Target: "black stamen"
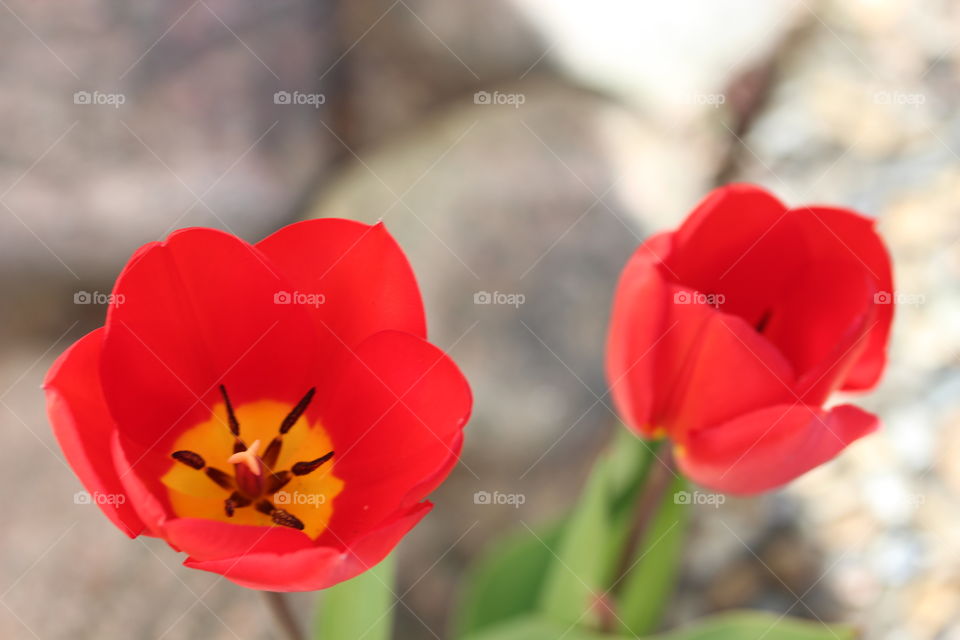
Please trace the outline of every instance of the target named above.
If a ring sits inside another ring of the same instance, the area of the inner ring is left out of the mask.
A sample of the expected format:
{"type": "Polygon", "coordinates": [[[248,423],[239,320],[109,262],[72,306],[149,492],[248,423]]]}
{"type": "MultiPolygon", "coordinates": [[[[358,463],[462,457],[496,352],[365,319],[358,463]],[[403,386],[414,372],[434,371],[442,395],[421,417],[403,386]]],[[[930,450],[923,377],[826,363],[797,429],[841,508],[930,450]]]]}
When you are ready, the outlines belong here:
{"type": "Polygon", "coordinates": [[[245,444],[238,438],[234,444],[233,451],[234,453],[238,453],[246,450],[247,448],[245,444]]]}
{"type": "Polygon", "coordinates": [[[296,517],[282,509],[275,509],[271,515],[272,521],[276,524],[293,528],[300,530],[304,530],[304,524],[296,517]]]}
{"type": "Polygon", "coordinates": [[[205,461],[203,457],[196,453],[188,450],[180,450],[172,453],[172,458],[194,469],[199,470],[205,466],[205,461]]]}
{"type": "Polygon", "coordinates": [[[226,406],[228,417],[230,431],[235,436],[239,436],[239,423],[235,415],[233,407],[229,399],[225,386],[221,383],[220,390],[226,406]]]}
{"type": "Polygon", "coordinates": [[[251,503],[251,500],[243,496],[239,492],[234,492],[230,497],[226,499],[224,504],[225,512],[228,517],[232,517],[236,508],[241,508],[247,506],[251,503]]]}
{"type": "Polygon", "coordinates": [[[265,490],[266,494],[272,494],[279,490],[289,482],[291,478],[291,475],[289,471],[282,471],[272,475],[265,490]]]}
{"type": "Polygon", "coordinates": [[[261,457],[261,461],[267,468],[272,470],[275,466],[280,453],[282,440],[278,435],[270,443],[261,457]]]}
{"type": "Polygon", "coordinates": [[[293,409],[284,419],[280,427],[279,431],[281,435],[287,433],[303,414],[307,408],[315,393],[315,387],[309,390],[293,409]]]}
{"type": "Polygon", "coordinates": [[[310,461],[297,462],[292,466],[291,470],[293,474],[299,476],[306,475],[312,472],[329,460],[333,457],[334,453],[333,450],[323,456],[314,460],[310,461]]]}
{"type": "Polygon", "coordinates": [[[207,476],[224,489],[234,489],[234,481],[232,476],[218,469],[211,467],[207,467],[206,472],[207,476]]]}
{"type": "Polygon", "coordinates": [[[772,310],[766,310],[761,317],[755,326],[756,331],[762,334],[769,323],[772,315],[772,310]]]}
{"type": "Polygon", "coordinates": [[[260,512],[266,515],[271,515],[276,510],[272,503],[268,500],[262,500],[255,505],[255,509],[260,512]]]}

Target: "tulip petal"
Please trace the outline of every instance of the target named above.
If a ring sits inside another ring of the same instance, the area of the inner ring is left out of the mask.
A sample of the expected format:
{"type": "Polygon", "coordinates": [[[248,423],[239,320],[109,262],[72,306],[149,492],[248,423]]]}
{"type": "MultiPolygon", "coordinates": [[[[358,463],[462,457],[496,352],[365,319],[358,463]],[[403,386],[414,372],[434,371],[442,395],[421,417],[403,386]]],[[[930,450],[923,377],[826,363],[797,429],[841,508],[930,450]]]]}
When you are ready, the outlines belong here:
{"type": "Polygon", "coordinates": [[[671,291],[667,322],[672,329],[666,336],[658,353],[660,376],[658,380],[658,415],[661,423],[675,440],[683,440],[684,433],[731,419],[744,413],[772,404],[793,401],[794,371],[778,349],[739,317],[726,314],[706,304],[691,302],[692,291],[673,285],[671,291]]]}
{"type": "Polygon", "coordinates": [[[876,325],[875,284],[861,266],[849,260],[825,257],[812,263],[774,303],[774,312],[763,334],[782,351],[798,372],[797,392],[807,404],[822,404],[833,390],[837,389],[868,345],[870,327],[876,325]]]}
{"type": "Polygon", "coordinates": [[[132,538],[140,534],[144,528],[122,486],[110,454],[110,443],[116,427],[107,407],[99,381],[99,365],[104,330],[100,328],[84,336],[63,353],[49,370],[44,382],[46,393],[48,414],[54,433],[67,460],[90,495],[97,498],[95,502],[109,519],[128,536],[132,538]]]}
{"type": "Polygon", "coordinates": [[[660,271],[660,262],[670,252],[671,234],[660,234],[645,241],[631,257],[620,278],[616,292],[607,343],[606,372],[611,394],[625,421],[633,428],[648,436],[652,436],[655,426],[652,422],[655,383],[654,378],[657,358],[656,350],[666,336],[664,331],[671,331],[665,324],[669,299],[668,288],[660,271]]]}
{"type": "Polygon", "coordinates": [[[282,228],[255,245],[281,270],[295,293],[320,296],[323,304],[305,305],[316,327],[320,351],[325,362],[341,359],[349,360],[349,351],[369,336],[382,330],[397,330],[426,338],[425,316],[420,292],[412,269],[402,250],[383,224],[367,225],[356,221],[330,218],[304,221],[282,228]]]}
{"type": "Polygon", "coordinates": [[[113,462],[125,491],[130,498],[130,503],[151,536],[162,537],[161,525],[172,515],[168,492],[159,480],[170,464],[169,458],[128,438],[117,429],[113,432],[109,447],[113,462]]]}
{"type": "Polygon", "coordinates": [[[348,543],[398,510],[419,502],[442,481],[457,461],[462,444],[462,429],[469,417],[472,401],[469,386],[454,362],[440,350],[418,337],[394,331],[377,333],[359,345],[349,366],[340,373],[340,384],[318,399],[322,422],[330,435],[336,452],[331,472],[344,481],[344,488],[334,501],[334,510],[327,531],[318,539],[323,542],[342,540],[348,543]]]}
{"type": "Polygon", "coordinates": [[[192,560],[200,561],[221,559],[241,556],[251,553],[291,553],[315,546],[308,536],[296,529],[278,526],[248,526],[219,521],[194,518],[176,518],[166,521],[162,526],[163,537],[175,548],[188,554],[192,560]]]}
{"type": "Polygon", "coordinates": [[[827,368],[834,368],[827,381],[848,390],[867,389],[875,384],[885,364],[885,349],[893,314],[892,304],[876,304],[874,294],[893,291],[890,260],[872,220],[843,209],[823,207],[788,209],[769,193],[755,186],[737,184],[718,189],[705,199],[676,232],[674,248],[665,265],[673,280],[701,293],[724,295],[723,311],[741,317],[754,326],[767,326],[769,338],[783,350],[799,375],[808,372],[816,378],[827,368]],[[854,351],[848,348],[862,337],[856,334],[865,316],[873,314],[866,342],[854,351]],[[817,325],[798,330],[795,320],[801,316],[817,325]],[[843,362],[823,362],[828,356],[846,352],[843,362]],[[833,347],[841,338],[847,342],[839,352],[833,347]]]}
{"type": "Polygon", "coordinates": [[[219,384],[225,384],[235,405],[267,398],[293,404],[316,383],[316,371],[324,365],[317,358],[313,327],[300,305],[277,304],[275,296],[290,287],[260,251],[232,235],[212,229],[187,229],[173,233],[165,242],[149,244],[138,252],[120,275],[114,290],[116,303],[109,308],[101,364],[105,397],[121,431],[132,440],[167,451],[179,431],[208,418],[212,408],[220,399],[219,384]]]}
{"type": "Polygon", "coordinates": [[[829,410],[799,404],[768,407],[690,434],[683,443],[678,458],[680,468],[694,481],[715,490],[737,494],[753,494],[775,488],[830,460],[852,442],[876,430],[879,425],[877,417],[851,405],[841,405],[829,410]]]}
{"type": "Polygon", "coordinates": [[[376,527],[368,530],[345,549],[331,546],[317,546],[288,553],[261,553],[256,551],[232,557],[212,560],[189,558],[184,562],[185,566],[217,573],[238,584],[249,588],[278,591],[305,591],[323,589],[353,577],[373,567],[386,557],[404,535],[412,529],[433,507],[428,501],[413,506],[376,527]]]}
{"type": "Polygon", "coordinates": [[[814,248],[814,260],[829,259],[829,256],[843,256],[859,265],[873,281],[876,297],[872,302],[875,317],[864,348],[846,375],[841,388],[852,391],[869,389],[877,383],[886,363],[886,348],[894,315],[892,270],[890,256],[875,228],[875,221],[846,210],[827,207],[809,207],[797,210],[808,239],[819,238],[820,243],[808,243],[814,248]]]}
{"type": "Polygon", "coordinates": [[[665,263],[673,280],[702,294],[723,296],[722,308],[727,313],[740,316],[752,326],[757,326],[769,311],[769,301],[780,294],[795,275],[801,272],[806,260],[806,249],[793,218],[782,203],[766,191],[752,185],[734,184],[715,190],[699,205],[675,233],[674,250],[665,263]]]}

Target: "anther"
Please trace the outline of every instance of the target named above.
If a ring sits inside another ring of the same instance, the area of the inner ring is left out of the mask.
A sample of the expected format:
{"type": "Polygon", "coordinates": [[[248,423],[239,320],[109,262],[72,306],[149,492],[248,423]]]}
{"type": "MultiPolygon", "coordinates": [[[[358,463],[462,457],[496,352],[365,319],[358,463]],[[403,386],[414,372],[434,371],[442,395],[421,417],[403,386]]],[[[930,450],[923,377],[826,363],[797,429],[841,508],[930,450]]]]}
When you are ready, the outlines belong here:
{"type": "Polygon", "coordinates": [[[280,434],[286,434],[294,425],[304,413],[311,401],[315,393],[315,387],[310,389],[285,418],[282,423],[279,430],[280,434]]]}
{"type": "Polygon", "coordinates": [[[234,481],[232,476],[218,469],[211,467],[207,467],[205,471],[207,476],[217,484],[225,489],[234,489],[234,481]]]}
{"type": "Polygon", "coordinates": [[[311,461],[296,462],[292,467],[291,470],[294,475],[300,476],[309,474],[318,468],[333,457],[334,453],[335,452],[331,451],[330,452],[321,457],[311,461]]]}
{"type": "Polygon", "coordinates": [[[222,383],[219,387],[226,406],[228,417],[230,431],[235,436],[239,436],[239,423],[237,419],[232,405],[229,399],[225,386],[222,383]]]}
{"type": "Polygon", "coordinates": [[[282,442],[280,436],[276,436],[270,443],[261,457],[261,460],[266,467],[272,470],[275,466],[279,456],[282,442]]]}
{"type": "Polygon", "coordinates": [[[172,458],[194,469],[199,470],[203,468],[206,464],[204,458],[200,455],[192,451],[186,450],[179,450],[171,454],[172,458]]]}
{"type": "Polygon", "coordinates": [[[282,509],[276,509],[272,512],[271,517],[272,521],[276,524],[289,527],[300,530],[304,530],[304,524],[296,517],[282,509]]]}
{"type": "Polygon", "coordinates": [[[264,493],[272,494],[278,491],[290,481],[291,477],[291,473],[288,471],[282,471],[273,474],[269,480],[264,493]]]}
{"type": "Polygon", "coordinates": [[[228,517],[232,517],[236,508],[241,508],[249,505],[252,502],[247,498],[243,496],[238,492],[233,492],[230,497],[226,499],[224,504],[225,512],[228,517]]]}

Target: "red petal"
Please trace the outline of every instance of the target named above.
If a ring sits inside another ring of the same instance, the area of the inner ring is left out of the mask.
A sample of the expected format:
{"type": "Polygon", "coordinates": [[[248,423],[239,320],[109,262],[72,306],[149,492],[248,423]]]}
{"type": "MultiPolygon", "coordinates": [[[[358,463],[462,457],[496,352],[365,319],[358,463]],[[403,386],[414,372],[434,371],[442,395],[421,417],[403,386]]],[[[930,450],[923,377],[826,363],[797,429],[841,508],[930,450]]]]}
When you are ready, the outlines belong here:
{"type": "Polygon", "coordinates": [[[109,449],[113,462],[125,491],[131,498],[130,503],[151,536],[162,537],[161,525],[172,515],[166,488],[161,484],[160,479],[171,463],[167,456],[124,437],[119,430],[114,430],[109,449]]]}
{"type": "Polygon", "coordinates": [[[307,535],[295,529],[279,526],[247,526],[218,521],[190,518],[174,518],[164,523],[162,527],[163,536],[173,547],[186,553],[195,561],[214,560],[242,556],[251,553],[291,553],[315,546],[307,535]]]}
{"type": "Polygon", "coordinates": [[[799,372],[797,390],[807,404],[820,405],[838,388],[869,343],[868,330],[877,323],[874,299],[876,289],[872,280],[859,264],[846,260],[825,257],[812,263],[778,299],[763,335],[778,346],[799,372]]]}
{"type": "Polygon", "coordinates": [[[674,249],[664,265],[673,280],[704,294],[724,294],[723,311],[743,318],[754,327],[762,322],[770,327],[766,333],[784,352],[798,373],[814,378],[834,366],[828,381],[831,389],[842,383],[846,389],[866,389],[875,383],[885,365],[885,349],[893,313],[892,305],[874,303],[873,294],[892,291],[890,259],[870,220],[847,210],[813,207],[790,210],[764,190],[748,185],[732,185],[714,191],[691,215],[675,234],[674,249]],[[849,347],[860,339],[864,317],[877,313],[864,345],[853,350],[849,347]],[[839,352],[834,348],[839,340],[847,341],[839,352]],[[806,326],[797,327],[797,318],[803,316],[806,326]],[[843,363],[836,362],[839,353],[847,353],[843,363]]]}
{"type": "Polygon", "coordinates": [[[719,491],[740,494],[754,494],[777,487],[830,460],[852,442],[876,430],[878,423],[877,417],[851,405],[842,405],[829,410],[802,405],[778,405],[756,411],[715,426],[692,433],[683,444],[684,452],[678,457],[680,469],[697,483],[719,491]]]}
{"type": "Polygon", "coordinates": [[[821,241],[813,245],[815,252],[814,260],[828,260],[830,256],[842,256],[860,266],[872,280],[877,293],[889,295],[878,297],[872,305],[875,317],[864,348],[846,376],[842,388],[846,390],[863,390],[871,388],[877,383],[886,363],[886,350],[894,314],[892,269],[890,256],[875,228],[874,221],[847,210],[825,207],[809,207],[798,210],[799,217],[806,229],[807,238],[817,236],[821,241]]]}
{"type": "Polygon", "coordinates": [[[383,330],[398,330],[426,338],[426,329],[423,305],[417,282],[406,256],[382,223],[371,226],[355,221],[339,219],[320,219],[301,222],[285,227],[258,243],[257,248],[270,258],[289,282],[293,293],[322,295],[323,304],[305,306],[315,324],[322,356],[332,370],[338,367],[331,362],[336,358],[349,359],[349,350],[371,335],[383,330]]]}
{"type": "Polygon", "coordinates": [[[660,234],[645,241],[633,255],[622,273],[615,295],[607,344],[606,372],[613,400],[624,420],[633,428],[648,436],[652,435],[655,425],[651,424],[654,399],[656,350],[665,337],[666,304],[668,300],[668,289],[660,272],[659,263],[670,252],[671,234],[660,234]]]}
{"type": "Polygon", "coordinates": [[[312,324],[301,305],[277,304],[274,296],[290,287],[260,251],[228,233],[208,229],[187,229],[174,233],[163,243],[154,243],[139,250],[120,276],[114,289],[118,303],[109,309],[101,366],[105,396],[120,429],[132,440],[166,451],[179,430],[210,416],[210,407],[220,401],[218,384],[225,384],[235,405],[268,398],[293,404],[316,382],[315,372],[324,365],[318,361],[312,324]]]}
{"type": "Polygon", "coordinates": [[[217,573],[242,586],[256,589],[278,591],[306,591],[324,589],[355,576],[377,565],[433,506],[429,503],[419,503],[359,538],[347,550],[326,546],[318,546],[287,553],[262,553],[258,551],[216,560],[199,560],[191,557],[184,562],[185,566],[217,573]]]}
{"type": "Polygon", "coordinates": [[[787,215],[787,208],[768,192],[751,185],[733,184],[713,191],[694,211],[676,232],[673,252],[665,263],[673,280],[703,294],[722,294],[726,297],[722,306],[725,312],[742,317],[752,326],[756,326],[769,310],[771,301],[779,296],[794,275],[801,272],[805,261],[805,251],[792,216],[787,215]]]}
{"type": "Polygon", "coordinates": [[[335,498],[334,511],[328,530],[319,539],[324,542],[350,541],[397,512],[420,501],[442,481],[456,462],[462,445],[462,429],[469,417],[472,401],[469,387],[458,368],[443,352],[416,336],[390,331],[376,334],[358,347],[349,366],[340,373],[341,383],[319,399],[322,421],[331,436],[336,453],[332,472],[344,481],[343,492],[335,498]]]}
{"type": "Polygon", "coordinates": [[[663,340],[663,347],[657,354],[661,364],[657,395],[657,416],[672,438],[682,440],[684,433],[731,419],[746,412],[776,403],[795,400],[793,392],[794,374],[790,364],[774,346],[741,318],[723,313],[706,304],[691,303],[693,292],[674,285],[671,289],[666,325],[672,328],[663,340]]]}
{"type": "Polygon", "coordinates": [[[94,331],[77,341],[58,358],[49,371],[44,382],[47,399],[47,411],[54,433],[67,460],[88,492],[107,517],[128,536],[135,537],[142,532],[144,525],[136,514],[129,498],[122,486],[110,454],[110,444],[115,425],[106,405],[99,379],[99,367],[103,333],[103,328],[94,331]]]}

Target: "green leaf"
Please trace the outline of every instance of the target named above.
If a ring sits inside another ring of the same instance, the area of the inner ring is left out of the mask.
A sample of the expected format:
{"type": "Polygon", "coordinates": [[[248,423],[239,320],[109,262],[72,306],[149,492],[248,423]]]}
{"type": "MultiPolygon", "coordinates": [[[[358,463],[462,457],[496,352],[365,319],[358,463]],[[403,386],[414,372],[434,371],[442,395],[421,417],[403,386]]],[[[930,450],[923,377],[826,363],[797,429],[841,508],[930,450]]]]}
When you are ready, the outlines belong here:
{"type": "Polygon", "coordinates": [[[314,637],[318,640],[356,640],[361,637],[365,640],[389,640],[392,631],[393,613],[396,601],[393,590],[395,574],[395,560],[392,554],[375,567],[356,577],[324,591],[314,626],[314,637]]]}
{"type": "Polygon", "coordinates": [[[554,559],[549,568],[542,596],[541,607],[546,616],[553,621],[571,624],[577,623],[588,626],[599,622],[599,611],[594,602],[597,597],[604,592],[608,569],[606,561],[611,541],[611,507],[615,465],[611,463],[613,457],[608,454],[594,467],[583,493],[566,527],[560,545],[552,551],[554,559]]]}
{"type": "MultiPolygon", "coordinates": [[[[548,570],[555,561],[552,550],[558,549],[569,516],[547,527],[537,527],[532,531],[524,529],[503,537],[490,546],[488,551],[474,562],[464,581],[454,626],[459,637],[525,614],[531,614],[537,609],[548,570]]],[[[603,466],[610,477],[611,490],[607,510],[612,510],[614,521],[626,523],[630,516],[630,511],[652,458],[651,448],[622,426],[616,430],[607,454],[595,466],[603,466]]],[[[597,561],[606,571],[617,558],[617,542],[605,549],[595,549],[597,561]]],[[[618,541],[626,535],[612,530],[611,535],[618,541]]]]}
{"type": "Polygon", "coordinates": [[[623,579],[623,583],[618,590],[618,615],[623,631],[642,636],[657,630],[672,598],[684,545],[684,534],[690,513],[689,506],[674,499],[677,493],[686,490],[688,485],[685,478],[679,477],[673,479],[645,536],[634,564],[623,579]]]}
{"type": "Polygon", "coordinates": [[[610,539],[604,562],[608,569],[605,584],[612,585],[617,578],[615,574],[635,516],[635,509],[653,465],[661,464],[656,456],[663,442],[648,442],[640,438],[627,428],[618,429],[618,434],[612,444],[610,462],[614,479],[614,489],[611,496],[610,539]]]}
{"type": "Polygon", "coordinates": [[[612,493],[611,507],[615,518],[628,514],[636,500],[652,464],[656,461],[654,456],[662,443],[657,441],[648,442],[639,437],[625,426],[619,426],[608,448],[609,453],[605,461],[601,457],[601,463],[610,466],[612,493]]]}
{"type": "MultiPolygon", "coordinates": [[[[537,610],[548,571],[554,572],[555,558],[553,553],[560,549],[562,536],[570,520],[568,516],[548,527],[537,527],[532,530],[524,529],[499,539],[474,563],[465,580],[454,628],[459,637],[537,610]]],[[[657,443],[644,443],[623,426],[615,430],[611,444],[595,466],[591,475],[603,474],[608,477],[608,491],[604,494],[603,521],[609,530],[610,542],[604,547],[585,548],[606,582],[617,558],[631,515],[632,507],[641,488],[657,443]]],[[[582,503],[588,498],[586,490],[574,511],[581,512],[582,503]]],[[[581,607],[576,615],[580,615],[586,607],[581,607]]],[[[560,564],[560,570],[569,574],[560,564]]]]}
{"type": "MultiPolygon", "coordinates": [[[[677,630],[653,636],[644,636],[645,640],[752,640],[760,638],[767,640],[854,640],[858,634],[854,629],[846,625],[829,625],[786,617],[771,613],[746,611],[726,613],[704,619],[677,630]]],[[[634,636],[607,634],[581,628],[576,628],[532,616],[513,620],[468,637],[457,636],[463,640],[556,640],[561,637],[565,640],[625,640],[634,636]]]]}
{"type": "Polygon", "coordinates": [[[561,637],[565,640],[626,640],[627,636],[606,635],[571,625],[554,622],[535,616],[530,616],[511,621],[476,634],[464,638],[464,640],[556,640],[561,637]]]}
{"type": "Polygon", "coordinates": [[[467,575],[455,626],[457,638],[479,630],[535,610],[547,570],[553,558],[550,549],[559,544],[563,523],[556,523],[537,532],[537,537],[525,529],[501,538],[473,566],[467,575]]]}
{"type": "Polygon", "coordinates": [[[748,640],[756,638],[767,640],[854,640],[859,634],[852,627],[845,625],[829,625],[786,617],[771,613],[745,611],[727,613],[704,619],[685,628],[652,637],[647,640],[748,640]]]}

